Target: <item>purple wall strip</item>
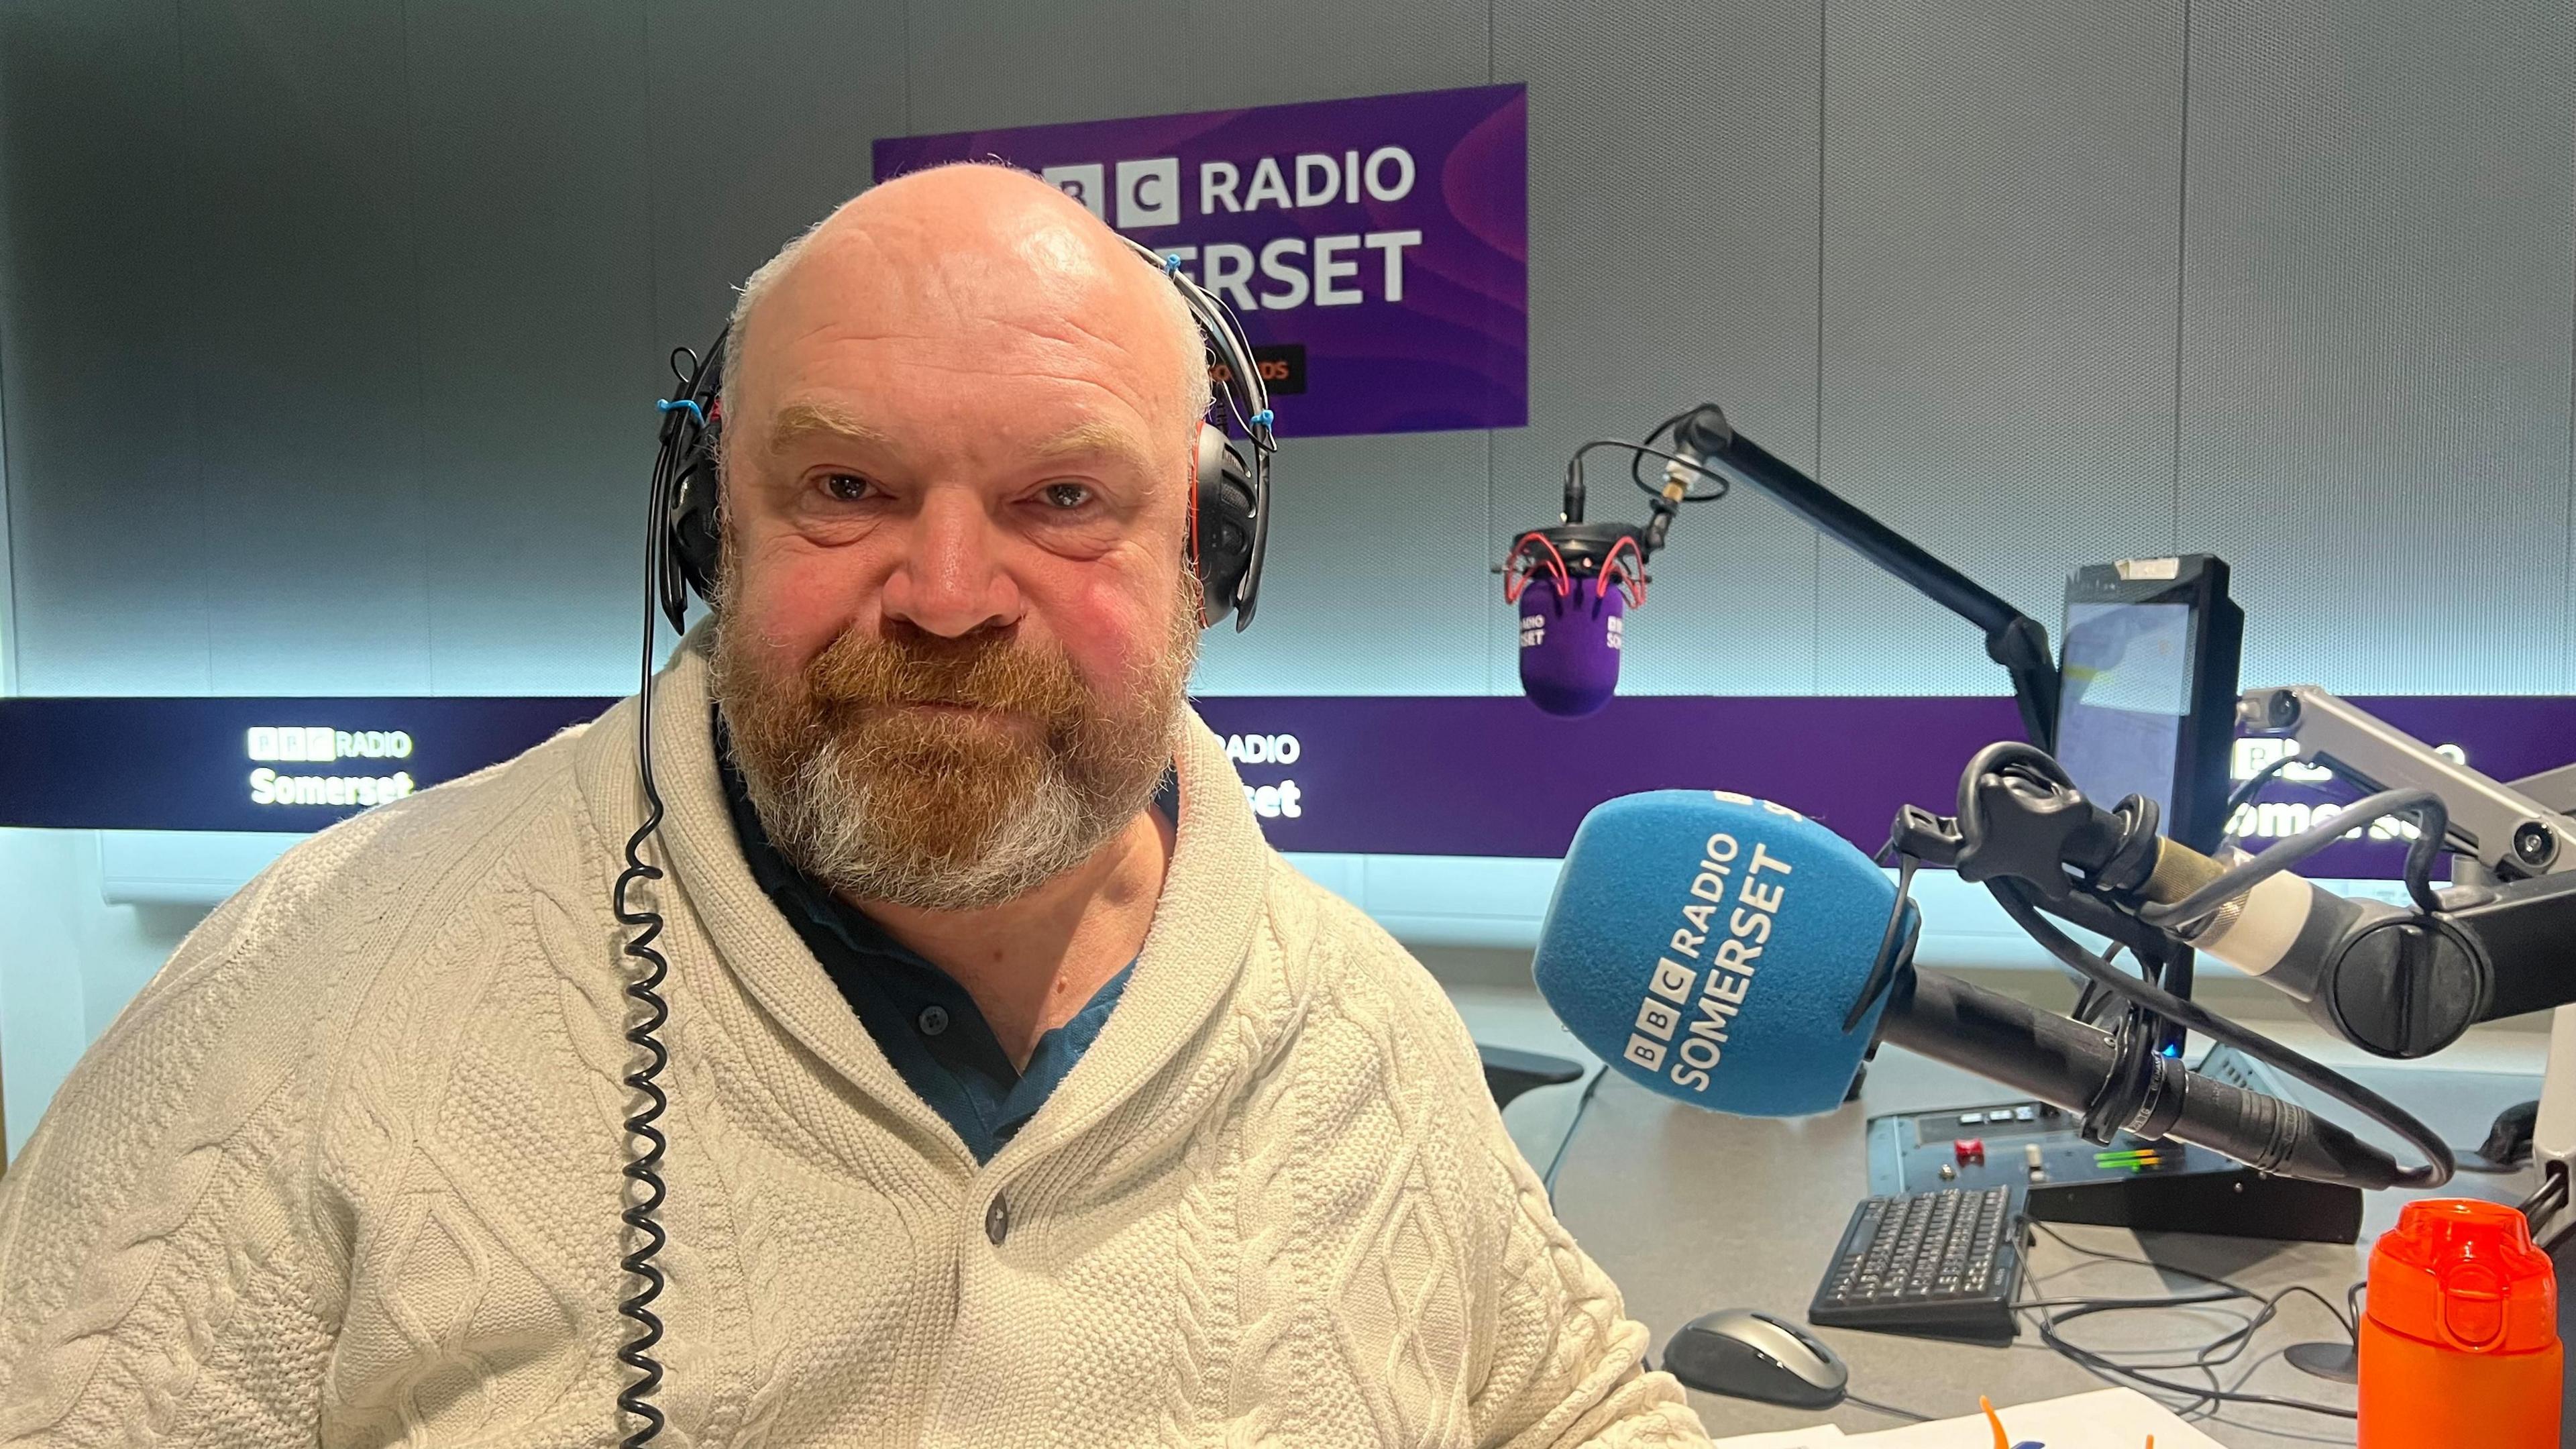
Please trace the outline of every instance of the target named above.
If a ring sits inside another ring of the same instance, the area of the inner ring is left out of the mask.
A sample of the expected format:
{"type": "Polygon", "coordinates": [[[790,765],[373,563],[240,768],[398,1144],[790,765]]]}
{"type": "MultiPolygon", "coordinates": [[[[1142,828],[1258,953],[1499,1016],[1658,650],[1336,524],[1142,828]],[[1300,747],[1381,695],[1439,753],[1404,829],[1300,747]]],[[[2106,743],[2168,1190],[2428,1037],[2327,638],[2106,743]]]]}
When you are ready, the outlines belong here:
{"type": "MultiPolygon", "coordinates": [[[[1274,844],[1286,850],[1554,857],[1562,854],[1583,814],[1604,798],[1647,789],[1722,787],[1788,804],[1873,852],[1884,843],[1895,811],[1907,802],[1950,813],[1960,770],[1985,743],[2021,737],[2014,707],[2004,698],[1780,697],[1776,698],[1626,697],[1585,719],[1561,720],[1508,697],[1205,698],[1196,703],[1212,729],[1244,739],[1238,764],[1248,785],[1272,787],[1263,824],[1274,844]],[[1270,737],[1293,737],[1284,751],[1270,737]]],[[[2357,699],[2356,703],[2431,744],[2460,744],[2475,767],[2507,781],[2576,760],[2576,698],[2413,696],[2357,699]]],[[[2307,873],[2329,877],[2394,877],[2402,861],[2402,845],[2364,842],[2333,848],[2307,873]]],[[[2314,801],[2351,798],[2279,784],[2265,798],[2314,801]]]]}
{"type": "MultiPolygon", "coordinates": [[[[1655,788],[1725,787],[1792,806],[1874,851],[1901,804],[1951,810],[1958,772],[1983,744],[2019,736],[2014,708],[2006,698],[1773,697],[1630,697],[1576,721],[1546,716],[1518,696],[1442,697],[1208,697],[1195,702],[1203,718],[1230,742],[1269,839],[1288,851],[1552,857],[1562,854],[1583,814],[1605,798],[1655,788]]],[[[281,797],[277,780],[393,780],[421,789],[513,755],[610,702],[565,698],[290,698],[0,699],[0,827],[311,831],[356,811],[356,801],[281,797]],[[300,741],[337,740],[319,754],[300,741]]],[[[2356,702],[2429,743],[2461,745],[2471,765],[2508,781],[2576,759],[2576,697],[2370,697],[2356,702]]],[[[2329,851],[2311,875],[2394,876],[2403,852],[2396,844],[2356,844],[2329,851]]],[[[2276,798],[2312,801],[2335,797],[2282,785],[2276,798]]]]}

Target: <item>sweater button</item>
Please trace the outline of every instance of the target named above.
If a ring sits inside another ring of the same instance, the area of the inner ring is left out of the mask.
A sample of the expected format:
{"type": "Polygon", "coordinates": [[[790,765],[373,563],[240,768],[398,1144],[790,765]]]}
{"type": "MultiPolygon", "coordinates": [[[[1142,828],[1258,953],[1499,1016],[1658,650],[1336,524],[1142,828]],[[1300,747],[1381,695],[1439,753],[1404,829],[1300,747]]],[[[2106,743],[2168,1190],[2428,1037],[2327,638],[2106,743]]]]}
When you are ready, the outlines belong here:
{"type": "Polygon", "coordinates": [[[1003,1244],[1008,1234],[1010,1222],[1009,1208],[1005,1196],[998,1191],[989,1204],[985,1224],[988,1240],[997,1247],[1003,1244]]]}

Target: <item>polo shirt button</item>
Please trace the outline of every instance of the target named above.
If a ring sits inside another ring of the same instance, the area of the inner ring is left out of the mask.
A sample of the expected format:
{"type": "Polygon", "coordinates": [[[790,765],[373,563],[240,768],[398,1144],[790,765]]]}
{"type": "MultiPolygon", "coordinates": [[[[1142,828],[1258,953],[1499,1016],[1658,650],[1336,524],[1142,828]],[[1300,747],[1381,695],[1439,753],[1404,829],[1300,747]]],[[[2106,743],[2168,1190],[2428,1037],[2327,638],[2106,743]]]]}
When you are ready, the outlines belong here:
{"type": "Polygon", "coordinates": [[[949,1013],[942,1007],[934,1004],[924,1008],[917,1019],[918,1027],[924,1035],[935,1037],[943,1034],[950,1024],[949,1013]]]}
{"type": "Polygon", "coordinates": [[[997,1247],[1003,1244],[1008,1234],[1010,1219],[1008,1204],[1004,1195],[997,1192],[992,1199],[987,1212],[985,1223],[988,1240],[997,1247]]]}

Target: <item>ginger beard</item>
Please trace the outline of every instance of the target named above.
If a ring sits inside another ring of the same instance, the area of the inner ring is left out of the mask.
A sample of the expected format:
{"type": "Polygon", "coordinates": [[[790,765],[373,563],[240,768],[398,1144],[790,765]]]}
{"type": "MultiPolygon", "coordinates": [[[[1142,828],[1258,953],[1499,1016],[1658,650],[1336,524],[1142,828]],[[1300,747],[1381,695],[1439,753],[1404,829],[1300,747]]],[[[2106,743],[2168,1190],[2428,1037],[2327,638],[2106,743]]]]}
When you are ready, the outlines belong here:
{"type": "Polygon", "coordinates": [[[800,870],[846,898],[925,910],[970,911],[1007,901],[1083,862],[1146,808],[1171,757],[1198,644],[1199,593],[1190,571],[1182,570],[1164,648],[1143,660],[1117,690],[1094,689],[1063,653],[1029,644],[1007,629],[945,639],[900,620],[846,631],[800,669],[772,673],[733,598],[741,564],[727,541],[713,653],[713,688],[731,736],[732,756],[773,845],[800,870]]]}

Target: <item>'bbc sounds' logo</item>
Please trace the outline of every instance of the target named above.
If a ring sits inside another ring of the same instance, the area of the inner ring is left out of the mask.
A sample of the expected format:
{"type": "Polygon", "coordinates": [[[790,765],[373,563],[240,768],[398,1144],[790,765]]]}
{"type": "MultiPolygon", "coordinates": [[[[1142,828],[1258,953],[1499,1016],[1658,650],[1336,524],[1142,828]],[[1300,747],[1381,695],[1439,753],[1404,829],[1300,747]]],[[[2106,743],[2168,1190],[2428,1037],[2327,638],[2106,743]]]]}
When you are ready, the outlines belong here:
{"type": "MultiPolygon", "coordinates": [[[[1272,396],[1295,396],[1306,392],[1307,361],[1305,344],[1301,343],[1256,344],[1253,349],[1253,360],[1267,393],[1272,396]]],[[[1233,383],[1231,366],[1226,363],[1211,360],[1208,368],[1211,386],[1222,388],[1233,383]]]]}
{"type": "MultiPolygon", "coordinates": [[[[406,759],[413,753],[414,741],[406,731],[342,731],[327,727],[258,726],[247,729],[247,755],[254,762],[325,764],[347,759],[406,759]]],[[[371,806],[407,796],[416,790],[416,782],[406,770],[382,777],[287,773],[265,766],[249,773],[250,798],[254,805],[371,806]]]]}

